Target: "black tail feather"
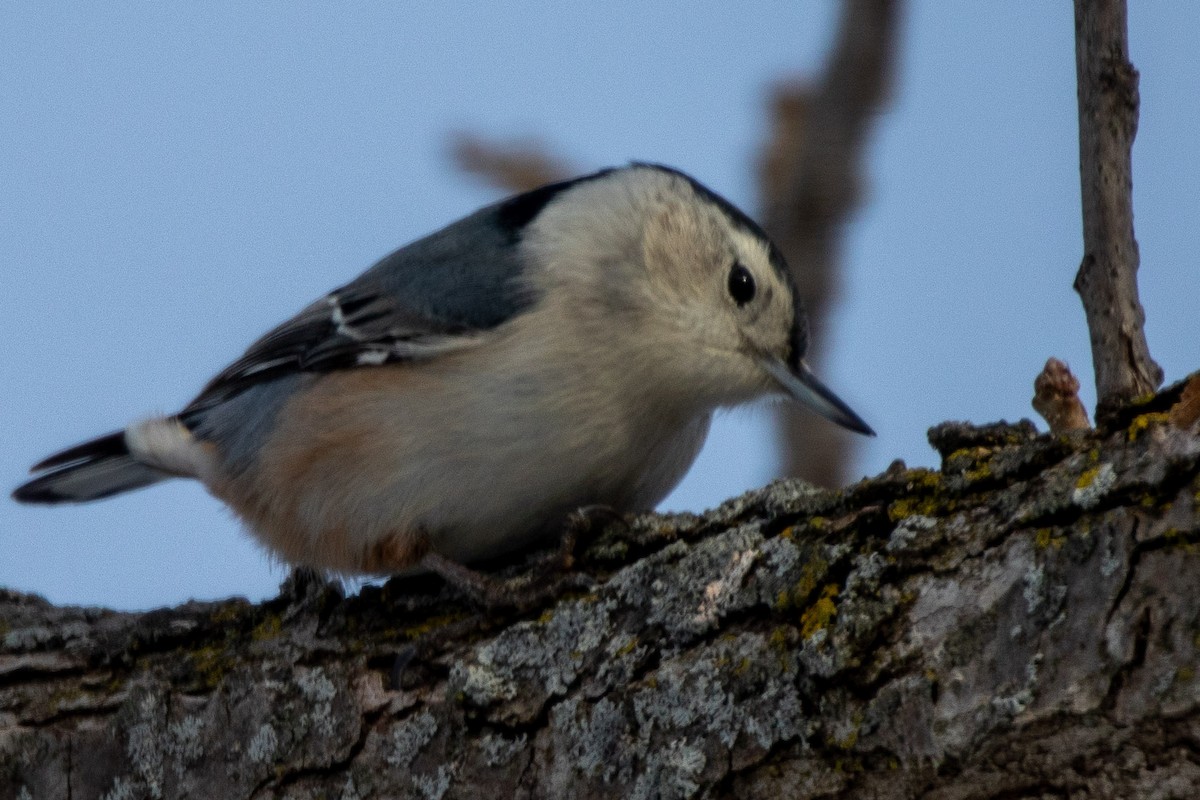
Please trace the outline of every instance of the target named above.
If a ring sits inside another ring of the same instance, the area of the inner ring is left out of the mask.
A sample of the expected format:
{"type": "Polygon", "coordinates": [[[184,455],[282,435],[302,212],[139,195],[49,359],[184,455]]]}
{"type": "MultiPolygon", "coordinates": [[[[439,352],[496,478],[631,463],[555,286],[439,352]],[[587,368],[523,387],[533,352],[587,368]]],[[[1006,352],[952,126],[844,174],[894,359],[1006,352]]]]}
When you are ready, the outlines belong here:
{"type": "Polygon", "coordinates": [[[69,448],[44,459],[33,467],[31,471],[44,473],[13,490],[12,497],[19,502],[45,504],[69,502],[82,502],[99,499],[155,483],[171,476],[138,461],[130,454],[125,442],[124,432],[116,432],[69,448]]]}
{"type": "Polygon", "coordinates": [[[113,433],[84,442],[49,456],[31,467],[31,473],[62,466],[75,462],[90,462],[129,454],[125,439],[124,431],[118,431],[113,433]]]}

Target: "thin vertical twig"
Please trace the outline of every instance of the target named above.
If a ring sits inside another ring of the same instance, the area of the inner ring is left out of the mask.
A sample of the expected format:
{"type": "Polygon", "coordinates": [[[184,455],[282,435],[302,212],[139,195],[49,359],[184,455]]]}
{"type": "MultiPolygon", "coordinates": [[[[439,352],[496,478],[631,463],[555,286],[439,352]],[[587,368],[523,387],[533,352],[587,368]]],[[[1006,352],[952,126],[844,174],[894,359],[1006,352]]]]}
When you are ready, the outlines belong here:
{"type": "Polygon", "coordinates": [[[1143,330],[1145,315],[1139,299],[1136,278],[1140,259],[1133,224],[1131,150],[1138,123],[1138,73],[1129,61],[1126,0],[1074,0],[1084,256],[1073,284],[1084,305],[1090,337],[1097,394],[1097,419],[1137,397],[1155,390],[1163,380],[1162,370],[1151,358],[1143,330]]]}

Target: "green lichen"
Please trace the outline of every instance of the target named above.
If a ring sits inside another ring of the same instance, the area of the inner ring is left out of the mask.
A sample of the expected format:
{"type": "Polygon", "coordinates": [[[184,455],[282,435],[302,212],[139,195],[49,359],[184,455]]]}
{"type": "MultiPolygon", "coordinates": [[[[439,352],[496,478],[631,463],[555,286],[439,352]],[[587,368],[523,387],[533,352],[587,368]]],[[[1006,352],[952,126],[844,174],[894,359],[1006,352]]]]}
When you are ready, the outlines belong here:
{"type": "Polygon", "coordinates": [[[801,635],[804,639],[808,639],[821,630],[826,629],[837,613],[837,609],[834,599],[838,596],[839,590],[837,584],[829,584],[824,587],[820,598],[808,609],[801,615],[801,635]]]}

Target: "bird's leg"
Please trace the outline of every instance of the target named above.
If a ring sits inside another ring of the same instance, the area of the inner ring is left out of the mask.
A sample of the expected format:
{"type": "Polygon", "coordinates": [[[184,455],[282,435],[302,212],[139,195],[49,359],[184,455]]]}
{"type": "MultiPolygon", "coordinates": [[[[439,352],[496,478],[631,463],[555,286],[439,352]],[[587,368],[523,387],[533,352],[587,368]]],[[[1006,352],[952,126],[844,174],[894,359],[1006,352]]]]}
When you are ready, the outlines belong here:
{"type": "Polygon", "coordinates": [[[628,529],[629,523],[623,515],[611,506],[603,505],[589,505],[580,507],[568,515],[563,526],[558,549],[547,561],[556,564],[560,570],[569,570],[574,564],[575,554],[581,543],[585,549],[600,531],[604,530],[609,525],[617,525],[628,529]]]}
{"type": "MultiPolygon", "coordinates": [[[[589,576],[570,573],[580,542],[585,546],[608,524],[629,525],[628,521],[612,507],[595,505],[582,507],[571,513],[564,522],[558,548],[536,563],[529,572],[506,580],[495,578],[431,551],[425,553],[420,562],[421,566],[438,575],[450,585],[486,609],[507,608],[526,610],[541,604],[568,588],[590,588],[594,584],[589,576]]],[[[399,690],[411,679],[406,676],[413,662],[424,660],[446,640],[456,638],[465,627],[478,624],[478,618],[470,618],[426,634],[406,645],[397,653],[391,675],[392,688],[399,690]]]]}
{"type": "Polygon", "coordinates": [[[581,538],[589,539],[604,526],[597,526],[596,522],[628,524],[620,514],[609,506],[585,506],[569,515],[564,524],[558,548],[539,562],[527,573],[505,580],[492,577],[432,551],[425,554],[421,560],[421,566],[435,573],[471,599],[487,608],[513,608],[524,610],[540,605],[565,589],[591,587],[590,577],[569,571],[574,565],[576,551],[581,538]]]}

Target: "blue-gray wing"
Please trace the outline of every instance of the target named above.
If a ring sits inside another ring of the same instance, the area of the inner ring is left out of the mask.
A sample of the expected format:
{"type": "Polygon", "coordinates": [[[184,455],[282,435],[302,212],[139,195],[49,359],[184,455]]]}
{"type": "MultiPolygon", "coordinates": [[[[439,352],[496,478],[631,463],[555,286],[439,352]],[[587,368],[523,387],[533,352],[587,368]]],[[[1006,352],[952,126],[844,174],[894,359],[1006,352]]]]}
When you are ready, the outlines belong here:
{"type": "Polygon", "coordinates": [[[426,359],[477,344],[486,338],[486,332],[528,309],[536,299],[523,279],[518,246],[524,227],[560,192],[582,179],[543,187],[483,209],[435,233],[393,252],[352,282],[317,301],[252,344],[245,354],[215,377],[183,412],[189,417],[227,401],[251,387],[287,376],[426,359]]]}

